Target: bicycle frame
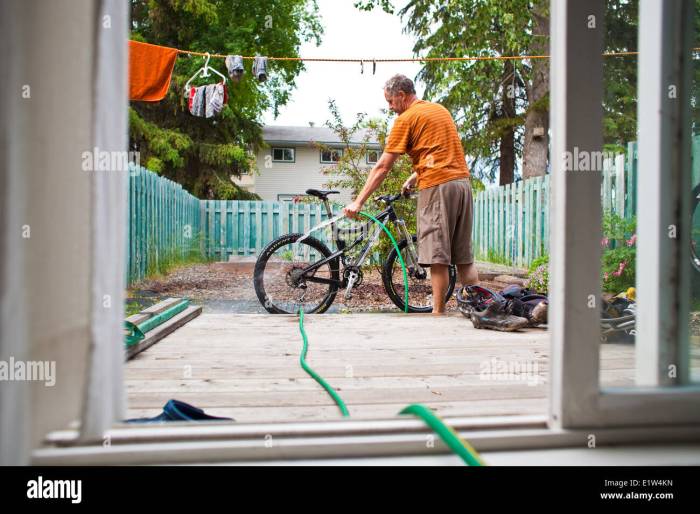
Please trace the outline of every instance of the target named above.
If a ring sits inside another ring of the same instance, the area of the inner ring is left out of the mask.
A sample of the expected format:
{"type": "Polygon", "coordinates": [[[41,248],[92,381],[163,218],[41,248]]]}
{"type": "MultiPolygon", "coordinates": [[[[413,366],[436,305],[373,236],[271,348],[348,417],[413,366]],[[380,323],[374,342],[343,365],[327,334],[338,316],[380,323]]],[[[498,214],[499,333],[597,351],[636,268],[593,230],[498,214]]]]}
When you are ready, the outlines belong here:
{"type": "MultiPolygon", "coordinates": [[[[358,245],[366,238],[365,234],[369,234],[373,225],[373,221],[369,221],[362,226],[361,235],[348,245],[340,238],[335,222],[330,225],[333,232],[333,241],[338,249],[329,256],[303,269],[301,275],[305,281],[323,284],[333,284],[344,288],[347,280],[343,277],[339,280],[316,277],[312,274],[320,267],[335,260],[342,263],[346,268],[348,264],[345,260],[346,252],[358,245]]],[[[397,226],[408,243],[407,266],[418,267],[416,250],[411,236],[408,232],[405,221],[397,216],[393,207],[390,203],[387,208],[376,216],[377,220],[384,224],[392,223],[397,226]]],[[[367,243],[362,249],[359,258],[350,265],[354,267],[361,267],[368,255],[371,248],[377,241],[383,231],[377,226],[375,231],[367,243]]],[[[333,218],[328,200],[323,200],[329,218],[333,218]]]]}

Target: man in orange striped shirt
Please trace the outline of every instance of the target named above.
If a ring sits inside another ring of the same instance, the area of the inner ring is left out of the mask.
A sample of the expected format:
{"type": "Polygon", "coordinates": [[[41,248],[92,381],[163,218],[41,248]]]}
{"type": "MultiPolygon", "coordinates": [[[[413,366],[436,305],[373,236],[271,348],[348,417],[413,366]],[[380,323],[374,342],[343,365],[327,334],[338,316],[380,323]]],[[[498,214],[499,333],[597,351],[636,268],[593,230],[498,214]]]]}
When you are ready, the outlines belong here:
{"type": "Polygon", "coordinates": [[[456,264],[459,278],[464,286],[478,283],[478,274],[474,265],[471,240],[473,203],[469,173],[459,135],[449,111],[439,104],[417,99],[413,82],[403,75],[395,75],[386,83],[384,93],[390,108],[399,115],[395,121],[381,157],[371,171],[363,188],[354,201],[343,209],[347,216],[355,218],[370,195],[379,187],[390,171],[396,159],[405,152],[412,158],[414,174],[403,184],[403,192],[410,191],[417,185],[419,192],[417,211],[419,264],[431,268],[431,282],[433,294],[433,314],[444,314],[449,279],[448,268],[450,264],[456,264]]]}

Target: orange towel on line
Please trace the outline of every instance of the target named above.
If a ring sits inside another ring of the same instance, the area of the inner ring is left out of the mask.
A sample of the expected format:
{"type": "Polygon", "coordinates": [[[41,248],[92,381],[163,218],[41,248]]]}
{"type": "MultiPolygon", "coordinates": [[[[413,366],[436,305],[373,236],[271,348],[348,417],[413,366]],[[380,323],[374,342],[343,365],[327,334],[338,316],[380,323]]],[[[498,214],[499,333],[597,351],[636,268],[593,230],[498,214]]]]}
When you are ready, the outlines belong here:
{"type": "Polygon", "coordinates": [[[178,53],[177,49],[129,40],[129,100],[136,100],[154,102],[162,100],[165,96],[169,87],[176,57],[178,53]]]}

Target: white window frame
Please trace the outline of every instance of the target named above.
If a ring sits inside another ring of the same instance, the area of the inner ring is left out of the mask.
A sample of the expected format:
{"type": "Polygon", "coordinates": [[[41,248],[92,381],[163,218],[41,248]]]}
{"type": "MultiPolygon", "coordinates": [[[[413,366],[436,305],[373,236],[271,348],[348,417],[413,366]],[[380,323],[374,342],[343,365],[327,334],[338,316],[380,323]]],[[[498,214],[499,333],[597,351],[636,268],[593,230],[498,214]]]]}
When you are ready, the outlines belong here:
{"type": "Polygon", "coordinates": [[[323,164],[337,164],[337,163],[343,155],[343,148],[331,148],[327,149],[320,149],[320,163],[323,164]],[[332,160],[324,160],[323,154],[328,152],[332,155],[334,152],[338,154],[338,159],[334,161],[332,160]]]}
{"type": "Polygon", "coordinates": [[[370,165],[374,165],[378,162],[380,154],[380,150],[368,150],[366,154],[366,164],[370,165]],[[370,153],[375,153],[377,157],[374,161],[371,161],[369,157],[370,153]]]}
{"type": "Polygon", "coordinates": [[[569,0],[551,2],[552,37],[551,42],[552,193],[551,264],[550,330],[552,339],[551,420],[554,427],[565,428],[699,424],[700,420],[700,385],[688,383],[687,322],[689,302],[689,178],[688,89],[689,71],[680,64],[690,62],[690,36],[693,18],[690,1],[666,2],[642,0],[640,4],[639,86],[639,194],[645,201],[638,218],[637,295],[636,386],[623,388],[601,388],[599,376],[600,348],[599,305],[589,308],[590,298],[600,299],[600,258],[601,207],[599,201],[600,173],[565,171],[563,157],[568,150],[602,151],[602,99],[603,1],[579,2],[569,0]],[[667,84],[677,84],[676,103],[666,101],[667,84]],[[667,366],[673,363],[684,370],[674,379],[668,377],[667,366]],[[663,237],[670,224],[677,225],[677,239],[663,237]],[[589,29],[590,15],[599,21],[598,29],[589,29]]]}
{"type": "Polygon", "coordinates": [[[282,202],[293,203],[294,198],[303,195],[299,193],[297,194],[283,193],[281,194],[277,194],[277,200],[278,202],[282,202]]]}
{"type": "MultiPolygon", "coordinates": [[[[687,373],[669,382],[663,370],[684,347],[670,325],[663,325],[661,315],[670,315],[677,322],[687,315],[688,287],[685,273],[689,272],[687,220],[675,219],[674,201],[687,208],[681,186],[688,183],[686,132],[674,139],[688,111],[682,105],[674,113],[660,107],[661,76],[673,78],[681,51],[676,41],[688,42],[689,1],[665,2],[642,0],[640,28],[645,37],[640,47],[640,159],[639,190],[645,197],[644,223],[638,224],[639,262],[648,283],[638,289],[639,318],[645,329],[637,335],[637,357],[652,363],[639,367],[637,379],[643,387],[601,389],[599,377],[599,305],[588,309],[589,296],[600,297],[600,173],[564,172],[560,157],[566,149],[598,150],[602,148],[602,76],[603,0],[551,0],[551,47],[552,191],[550,332],[552,341],[550,411],[549,417],[473,418],[447,418],[479,451],[586,446],[591,427],[596,427],[597,445],[642,442],[674,442],[700,439],[700,389],[688,383],[687,373]],[[679,223],[679,239],[669,246],[653,246],[660,240],[659,231],[670,221],[679,223]],[[657,285],[666,272],[681,280],[662,289],[657,285]],[[590,15],[599,21],[598,31],[586,28],[590,15]],[[661,169],[668,182],[659,188],[661,169]],[[680,32],[684,38],[669,37],[680,32]],[[664,270],[670,262],[674,271],[664,270]]],[[[71,430],[49,434],[48,440],[57,446],[34,451],[34,464],[113,464],[233,461],[271,459],[417,455],[447,452],[439,440],[431,450],[425,446],[426,428],[419,420],[394,418],[387,420],[350,420],[259,424],[209,424],[160,427],[115,425],[108,433],[112,445],[105,449],[100,438],[90,447],[71,430]],[[270,449],[259,443],[265,435],[274,433],[275,444],[270,449]]],[[[681,98],[689,75],[685,73],[678,89],[681,98]]],[[[116,391],[124,387],[120,380],[112,382],[116,391]]]]}
{"type": "Polygon", "coordinates": [[[274,146],[271,150],[272,161],[280,163],[296,163],[296,155],[294,147],[290,147],[274,146]],[[284,150],[290,150],[292,154],[292,160],[282,159],[275,159],[275,150],[282,150],[284,154],[284,150]]]}

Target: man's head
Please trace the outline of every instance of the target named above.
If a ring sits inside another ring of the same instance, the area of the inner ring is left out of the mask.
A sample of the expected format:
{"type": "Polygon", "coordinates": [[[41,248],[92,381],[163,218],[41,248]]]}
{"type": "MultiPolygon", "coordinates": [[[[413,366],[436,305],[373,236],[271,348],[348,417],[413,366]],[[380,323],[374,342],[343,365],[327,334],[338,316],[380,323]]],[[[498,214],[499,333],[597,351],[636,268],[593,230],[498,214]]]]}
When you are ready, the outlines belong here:
{"type": "Polygon", "coordinates": [[[391,110],[398,114],[400,114],[406,110],[416,98],[416,93],[413,81],[404,75],[398,74],[390,78],[386,83],[384,87],[384,92],[385,98],[388,103],[391,110]]]}

